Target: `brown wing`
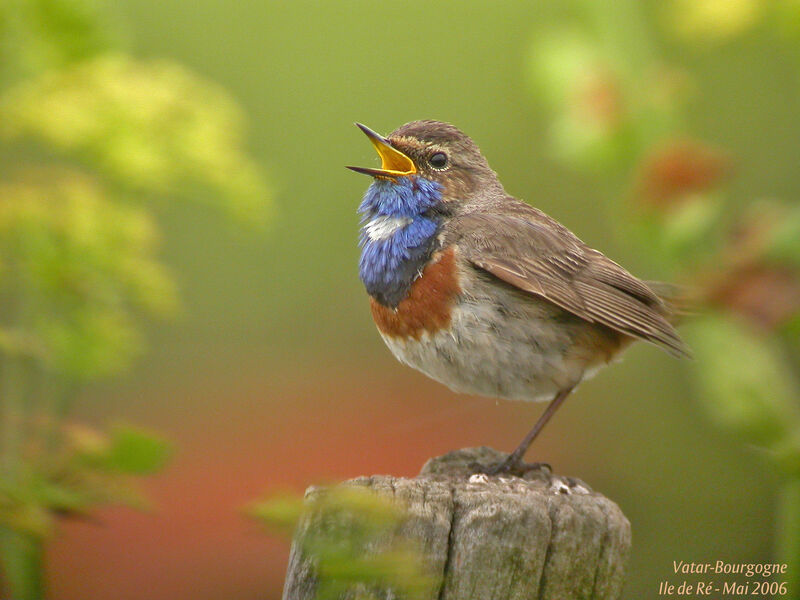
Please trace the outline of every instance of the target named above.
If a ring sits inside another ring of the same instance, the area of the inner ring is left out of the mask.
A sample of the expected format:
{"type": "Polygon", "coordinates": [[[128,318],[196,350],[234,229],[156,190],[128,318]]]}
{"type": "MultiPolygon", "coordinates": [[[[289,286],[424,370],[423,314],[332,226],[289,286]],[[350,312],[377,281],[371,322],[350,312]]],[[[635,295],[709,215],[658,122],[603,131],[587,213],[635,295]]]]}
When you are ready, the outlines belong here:
{"type": "Polygon", "coordinates": [[[668,320],[669,310],[662,300],[645,284],[599,252],[588,247],[568,230],[539,211],[525,205],[506,215],[473,213],[457,217],[453,230],[461,253],[475,266],[524,291],[545,299],[590,322],[602,324],[620,332],[655,343],[676,356],[688,356],[688,349],[668,320]]]}

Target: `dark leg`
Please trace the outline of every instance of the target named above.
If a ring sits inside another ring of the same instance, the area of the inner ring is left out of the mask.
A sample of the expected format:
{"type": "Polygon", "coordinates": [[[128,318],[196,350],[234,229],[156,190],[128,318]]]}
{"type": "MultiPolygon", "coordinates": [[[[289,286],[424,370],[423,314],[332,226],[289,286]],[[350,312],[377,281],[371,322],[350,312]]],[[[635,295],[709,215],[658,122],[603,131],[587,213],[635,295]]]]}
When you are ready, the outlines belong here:
{"type": "Polygon", "coordinates": [[[496,467],[492,468],[490,474],[507,473],[518,472],[523,464],[522,459],[532,443],[570,393],[573,388],[560,391],[549,404],[532,429],[525,437],[519,445],[508,457],[505,461],[496,467]]]}

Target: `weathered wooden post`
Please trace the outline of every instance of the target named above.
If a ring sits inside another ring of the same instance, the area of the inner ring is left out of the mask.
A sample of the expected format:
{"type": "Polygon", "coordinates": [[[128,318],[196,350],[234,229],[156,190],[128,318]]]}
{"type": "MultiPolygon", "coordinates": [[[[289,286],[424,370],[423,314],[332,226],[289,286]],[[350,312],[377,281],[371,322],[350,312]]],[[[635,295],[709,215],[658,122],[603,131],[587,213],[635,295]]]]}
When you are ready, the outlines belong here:
{"type": "MultiPolygon", "coordinates": [[[[574,479],[551,475],[547,469],[532,470],[521,477],[475,475],[475,463],[489,466],[503,460],[506,455],[486,447],[459,450],[430,460],[415,479],[378,476],[357,478],[341,485],[370,489],[405,506],[409,516],[403,527],[403,534],[418,542],[432,572],[441,575],[429,598],[437,600],[566,600],[579,599],[610,600],[620,598],[631,535],[629,523],[616,504],[574,479]]],[[[317,583],[312,560],[302,554],[303,539],[314,532],[312,520],[299,525],[294,539],[283,596],[284,600],[313,600],[317,583]]],[[[310,487],[307,497],[321,492],[310,487]]],[[[390,591],[385,598],[396,597],[390,591]]]]}

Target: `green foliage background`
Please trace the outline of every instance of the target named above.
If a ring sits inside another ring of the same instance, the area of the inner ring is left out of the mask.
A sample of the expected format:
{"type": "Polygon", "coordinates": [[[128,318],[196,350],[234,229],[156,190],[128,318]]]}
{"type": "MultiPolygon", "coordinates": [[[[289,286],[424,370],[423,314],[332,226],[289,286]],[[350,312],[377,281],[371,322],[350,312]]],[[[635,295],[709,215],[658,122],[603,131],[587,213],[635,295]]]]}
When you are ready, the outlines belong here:
{"type": "Polygon", "coordinates": [[[160,230],[152,208],[157,200],[206,199],[247,224],[262,224],[269,198],[260,170],[244,148],[243,116],[237,104],[224,90],[171,61],[139,60],[123,50],[114,37],[107,16],[96,2],[11,1],[0,4],[0,143],[0,313],[0,414],[0,560],[4,595],[21,600],[34,600],[46,595],[44,554],[58,518],[90,515],[100,505],[125,504],[141,508],[148,504],[130,480],[160,470],[171,450],[164,440],[139,428],[118,424],[105,433],[72,423],[72,399],[89,382],[125,371],[143,350],[143,319],[172,316],[178,305],[175,283],[159,258],[160,230]]]}

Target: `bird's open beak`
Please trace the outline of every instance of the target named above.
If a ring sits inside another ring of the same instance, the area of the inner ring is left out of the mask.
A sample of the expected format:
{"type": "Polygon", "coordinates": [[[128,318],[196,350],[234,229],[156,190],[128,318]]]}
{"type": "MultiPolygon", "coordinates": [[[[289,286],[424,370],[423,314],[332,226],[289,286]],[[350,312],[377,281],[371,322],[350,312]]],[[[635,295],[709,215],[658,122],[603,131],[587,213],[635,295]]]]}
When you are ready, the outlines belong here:
{"type": "Polygon", "coordinates": [[[359,173],[382,178],[393,178],[415,174],[417,170],[412,159],[392,146],[389,140],[362,124],[356,123],[357,126],[365,133],[372,143],[379,155],[382,163],[380,169],[372,168],[349,166],[347,168],[359,173]]]}

